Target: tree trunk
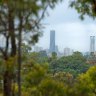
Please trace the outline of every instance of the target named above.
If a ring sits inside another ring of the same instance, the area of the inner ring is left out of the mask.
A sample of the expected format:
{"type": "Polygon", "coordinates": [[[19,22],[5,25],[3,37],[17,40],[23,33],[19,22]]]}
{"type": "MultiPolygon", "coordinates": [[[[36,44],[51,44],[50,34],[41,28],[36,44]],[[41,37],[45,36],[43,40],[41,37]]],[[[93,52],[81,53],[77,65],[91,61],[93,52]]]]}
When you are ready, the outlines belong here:
{"type": "Polygon", "coordinates": [[[10,72],[9,71],[5,71],[4,75],[3,79],[4,77],[4,96],[12,96],[12,76],[10,72]]]}
{"type": "Polygon", "coordinates": [[[20,25],[18,36],[19,34],[18,39],[18,96],[21,96],[21,62],[22,64],[21,56],[22,52],[21,54],[21,50],[22,36],[22,17],[20,12],[19,16],[20,14],[19,19],[20,19],[20,23],[19,27],[20,25]]]}
{"type": "MultiPolygon", "coordinates": [[[[9,37],[11,41],[10,43],[11,45],[11,53],[9,57],[10,58],[11,57],[15,57],[16,53],[16,42],[15,35],[14,24],[14,20],[13,9],[10,9],[9,7],[8,15],[9,13],[8,18],[9,25],[8,23],[9,32],[8,30],[9,37]]],[[[13,96],[11,95],[15,92],[12,92],[12,81],[14,78],[13,77],[13,73],[9,71],[11,70],[7,69],[6,70],[4,73],[4,79],[3,77],[4,81],[4,96],[13,96]]],[[[6,66],[7,66],[7,65],[6,64],[6,66]]]]}

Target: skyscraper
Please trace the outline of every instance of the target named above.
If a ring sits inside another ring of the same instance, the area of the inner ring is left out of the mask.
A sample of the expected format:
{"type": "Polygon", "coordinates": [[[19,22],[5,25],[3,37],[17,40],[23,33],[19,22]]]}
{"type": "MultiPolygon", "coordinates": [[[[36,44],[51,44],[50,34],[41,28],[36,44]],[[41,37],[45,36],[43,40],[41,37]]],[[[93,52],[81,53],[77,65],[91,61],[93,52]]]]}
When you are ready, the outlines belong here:
{"type": "Polygon", "coordinates": [[[65,49],[64,47],[64,56],[69,56],[73,54],[73,50],[71,50],[71,49],[66,47],[65,49]]]}
{"type": "Polygon", "coordinates": [[[55,32],[56,31],[52,30],[50,32],[50,50],[49,48],[50,53],[55,52],[55,32]]]}
{"type": "Polygon", "coordinates": [[[94,53],[95,51],[95,36],[90,36],[90,53],[94,53]]]}

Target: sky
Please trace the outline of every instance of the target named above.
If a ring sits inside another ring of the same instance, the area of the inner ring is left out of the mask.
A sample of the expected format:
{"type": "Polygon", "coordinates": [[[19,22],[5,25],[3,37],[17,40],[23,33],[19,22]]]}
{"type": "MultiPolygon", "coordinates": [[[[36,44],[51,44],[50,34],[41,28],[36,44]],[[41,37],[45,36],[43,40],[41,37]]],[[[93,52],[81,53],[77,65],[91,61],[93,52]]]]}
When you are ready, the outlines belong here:
{"type": "MultiPolygon", "coordinates": [[[[51,30],[55,30],[56,38],[56,46],[57,44],[60,52],[64,52],[64,48],[68,47],[69,48],[73,49],[75,51],[79,51],[84,52],[89,51],[90,47],[90,36],[96,36],[96,20],[92,20],[92,18],[89,18],[87,15],[84,21],[80,20],[79,15],[76,11],[75,9],[69,7],[69,0],[64,0],[64,2],[57,4],[55,8],[54,9],[50,9],[48,10],[49,16],[46,16],[44,20],[43,19],[43,24],[45,24],[45,29],[43,30],[44,32],[43,31],[43,36],[39,38],[39,42],[36,45],[40,47],[43,47],[43,49],[48,49],[50,44],[49,45],[50,41],[50,32],[51,30]]],[[[3,45],[3,42],[2,43],[3,45]]]]}
{"type": "Polygon", "coordinates": [[[91,20],[93,19],[86,16],[84,21],[80,20],[79,15],[76,11],[75,9],[69,7],[69,0],[65,0],[64,2],[57,4],[57,6],[52,10],[48,10],[49,14],[50,15],[46,17],[43,21],[44,25],[45,23],[45,28],[43,34],[42,38],[41,36],[39,40],[39,42],[35,45],[42,47],[44,48],[42,49],[48,49],[50,44],[49,45],[50,41],[50,30],[55,30],[56,34],[56,45],[58,45],[59,51],[63,52],[66,47],[73,49],[74,51],[78,51],[85,52],[89,51],[90,47],[90,36],[96,36],[96,20],[91,20]]]}

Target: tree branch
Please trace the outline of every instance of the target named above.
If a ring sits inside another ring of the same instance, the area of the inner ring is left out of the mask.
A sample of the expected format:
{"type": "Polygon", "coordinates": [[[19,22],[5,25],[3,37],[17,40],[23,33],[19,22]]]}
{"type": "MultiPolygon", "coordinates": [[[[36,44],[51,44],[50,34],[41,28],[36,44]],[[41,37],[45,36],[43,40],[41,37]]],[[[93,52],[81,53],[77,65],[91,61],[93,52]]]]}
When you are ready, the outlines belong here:
{"type": "Polygon", "coordinates": [[[0,47],[0,50],[3,55],[5,54],[5,53],[2,47],[0,47]]]}
{"type": "Polygon", "coordinates": [[[6,54],[2,47],[0,47],[0,50],[5,60],[7,60],[7,52],[6,54]]]}
{"type": "Polygon", "coordinates": [[[6,36],[6,42],[5,53],[8,53],[9,41],[9,36],[6,36]]]}
{"type": "Polygon", "coordinates": [[[44,17],[44,15],[49,5],[46,5],[43,12],[42,13],[41,17],[37,20],[38,21],[34,23],[36,24],[31,28],[34,29],[36,27],[39,29],[38,25],[44,17]]]}

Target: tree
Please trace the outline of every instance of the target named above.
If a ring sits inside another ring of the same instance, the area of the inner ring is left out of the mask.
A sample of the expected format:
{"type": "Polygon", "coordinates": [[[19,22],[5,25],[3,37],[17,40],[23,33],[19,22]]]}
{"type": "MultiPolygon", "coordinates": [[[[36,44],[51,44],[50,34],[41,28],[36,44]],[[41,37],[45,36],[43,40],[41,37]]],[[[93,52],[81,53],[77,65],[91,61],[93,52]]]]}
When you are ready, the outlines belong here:
{"type": "Polygon", "coordinates": [[[54,60],[58,59],[57,58],[57,53],[56,52],[52,52],[51,54],[52,56],[50,57],[54,60]]]}
{"type": "Polygon", "coordinates": [[[71,73],[75,78],[78,74],[86,72],[91,65],[86,63],[86,58],[79,52],[74,52],[72,56],[62,57],[58,59],[51,62],[50,63],[49,67],[49,71],[54,74],[60,72],[68,72],[71,73]]]}
{"type": "Polygon", "coordinates": [[[96,66],[94,66],[90,68],[86,73],[82,74],[80,74],[76,81],[74,85],[74,91],[75,95],[73,96],[95,96],[96,94],[96,66]]]}
{"type": "Polygon", "coordinates": [[[72,0],[71,5],[71,7],[74,7],[76,9],[78,13],[80,13],[81,20],[82,19],[84,19],[84,15],[87,15],[93,18],[94,20],[96,16],[96,0],[72,0]]]}
{"type": "MultiPolygon", "coordinates": [[[[42,29],[41,20],[44,18],[45,14],[46,11],[48,7],[53,8],[58,1],[62,1],[60,0],[15,0],[17,1],[9,0],[3,0],[1,1],[0,2],[0,36],[2,36],[4,37],[5,47],[1,47],[0,45],[0,50],[3,56],[3,58],[6,62],[11,57],[15,57],[17,54],[17,48],[18,50],[18,78],[19,92],[18,96],[21,92],[20,89],[20,77],[21,71],[20,73],[21,67],[21,46],[22,40],[24,41],[23,35],[24,37],[28,36],[27,40],[28,42],[32,42],[33,44],[37,42],[40,35],[41,29],[42,29]],[[29,33],[29,37],[28,35],[29,33]]],[[[13,77],[13,73],[11,73],[7,68],[4,73],[4,96],[12,96],[12,89],[11,89],[13,77]]]]}
{"type": "Polygon", "coordinates": [[[46,51],[41,51],[39,52],[32,52],[30,55],[30,57],[36,61],[36,62],[40,64],[45,63],[48,61],[48,57],[46,51]]]}
{"type": "Polygon", "coordinates": [[[47,65],[46,64],[42,64],[42,65],[35,62],[35,60],[32,60],[31,58],[31,60],[23,65],[22,66],[22,82],[23,80],[22,85],[23,88],[22,89],[23,92],[21,93],[26,94],[28,94],[25,96],[32,96],[30,95],[36,96],[40,96],[40,91],[39,93],[38,87],[41,82],[45,77],[46,79],[47,71],[47,65]]]}
{"type": "Polygon", "coordinates": [[[47,78],[43,80],[42,81],[40,85],[39,84],[39,89],[41,93],[41,96],[66,96],[65,91],[65,87],[63,83],[61,82],[57,82],[59,81],[52,80],[52,78],[47,78]]]}
{"type": "MultiPolygon", "coordinates": [[[[33,60],[31,60],[31,61],[25,64],[22,69],[22,75],[23,73],[22,78],[23,83],[22,86],[23,94],[28,94],[24,96],[67,96],[65,95],[65,91],[66,85],[65,87],[64,82],[58,80],[58,76],[56,80],[51,74],[48,73],[48,66],[45,64],[39,64],[37,63],[33,60]]],[[[70,78],[69,74],[68,77],[70,78]]],[[[60,77],[63,78],[63,77],[64,76],[60,77]]]]}

